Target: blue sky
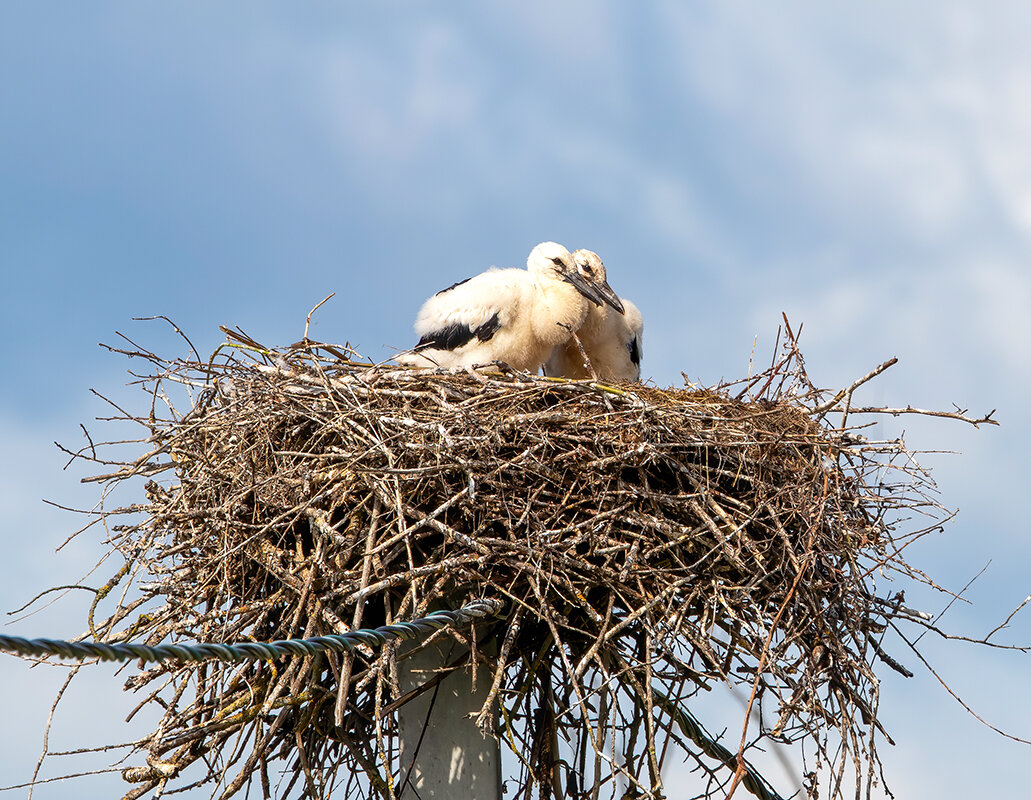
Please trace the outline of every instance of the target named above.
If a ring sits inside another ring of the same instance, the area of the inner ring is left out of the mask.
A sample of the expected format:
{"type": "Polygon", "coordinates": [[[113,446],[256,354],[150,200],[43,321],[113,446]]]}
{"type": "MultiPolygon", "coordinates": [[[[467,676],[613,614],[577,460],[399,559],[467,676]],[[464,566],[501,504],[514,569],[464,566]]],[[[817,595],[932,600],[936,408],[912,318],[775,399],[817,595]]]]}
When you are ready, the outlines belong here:
{"type": "MultiPolygon", "coordinates": [[[[130,318],[168,314],[208,353],[220,340],[218,324],[237,325],[268,344],[300,339],[307,310],[335,290],[312,324],[315,339],[350,342],[375,359],[411,344],[414,313],[427,294],[491,265],[518,266],[539,240],[599,251],[616,290],[638,303],[646,320],[644,373],[660,386],[742,375],[756,339],[758,358],[768,358],[782,311],[801,324],[809,373],[822,386],[843,386],[894,354],[901,362],[863,391],[862,402],[997,411],[1001,430],[911,419],[888,421],[879,429],[920,449],[960,451],[958,455],[928,455],[946,504],[961,511],[943,535],[921,541],[909,559],[956,591],[990,560],[991,567],[945,621],[966,636],[986,633],[1031,591],[1026,567],[1031,551],[1023,506],[1031,440],[1025,409],[1031,382],[1031,50],[1031,12],[1018,2],[999,2],[988,15],[974,2],[867,3],[843,10],[816,3],[522,3],[242,4],[9,3],[0,8],[0,332],[7,345],[0,353],[0,515],[9,551],[0,609],[15,609],[42,587],[76,580],[103,551],[87,539],[53,555],[77,521],[40,503],[89,504],[96,498],[51,444],[79,442],[79,425],[107,411],[88,389],[140,401],[124,386],[126,364],[96,346],[119,330],[169,351],[178,346],[160,325],[130,318]]],[[[898,746],[882,748],[891,785],[906,798],[970,795],[1022,796],[1031,774],[1031,751],[991,733],[966,714],[905,651],[896,652],[918,675],[906,682],[885,671],[881,713],[898,746]]],[[[1026,683],[1030,657],[926,640],[928,654],[966,701],[990,722],[1031,739],[1026,683]]],[[[21,722],[0,732],[0,784],[29,776],[57,678],[0,657],[0,710],[21,722]]],[[[102,667],[65,701],[55,736],[66,744],[132,737],[121,722],[121,677],[102,667]]],[[[72,636],[82,627],[84,600],[74,595],[52,610],[2,629],[24,635],[72,636]]],[[[123,787],[117,778],[94,778],[76,785],[77,797],[109,796],[123,787]]],[[[1017,617],[1005,641],[1031,643],[1028,619],[1017,617]]],[[[936,611],[944,598],[912,590],[910,602],[936,611]]],[[[65,796],[66,787],[39,790],[39,798],[65,796]]]]}

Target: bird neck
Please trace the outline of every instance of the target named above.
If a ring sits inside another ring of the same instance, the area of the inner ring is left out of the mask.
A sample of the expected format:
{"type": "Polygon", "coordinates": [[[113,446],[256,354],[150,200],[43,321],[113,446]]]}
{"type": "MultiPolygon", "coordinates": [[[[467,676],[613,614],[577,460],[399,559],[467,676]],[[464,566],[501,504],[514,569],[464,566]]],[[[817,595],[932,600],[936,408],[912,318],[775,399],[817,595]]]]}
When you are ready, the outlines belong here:
{"type": "Polygon", "coordinates": [[[563,281],[549,281],[542,286],[538,297],[536,313],[532,314],[537,335],[543,342],[553,345],[562,344],[570,338],[571,333],[575,333],[583,323],[588,309],[589,303],[573,286],[563,281]]]}
{"type": "Polygon", "coordinates": [[[608,306],[597,306],[592,303],[588,302],[588,309],[584,320],[578,332],[578,335],[582,341],[593,341],[597,339],[604,328],[608,315],[610,311],[608,306]]]}

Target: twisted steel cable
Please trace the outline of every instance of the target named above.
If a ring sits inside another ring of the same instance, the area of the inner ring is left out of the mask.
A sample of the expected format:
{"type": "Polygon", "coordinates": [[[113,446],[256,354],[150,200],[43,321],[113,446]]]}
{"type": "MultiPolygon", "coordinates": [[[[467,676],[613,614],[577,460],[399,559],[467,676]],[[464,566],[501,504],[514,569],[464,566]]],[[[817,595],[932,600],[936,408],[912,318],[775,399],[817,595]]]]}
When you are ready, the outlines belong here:
{"type": "Polygon", "coordinates": [[[207,643],[188,645],[173,644],[152,646],[128,643],[79,642],[45,639],[28,639],[0,634],[0,650],[26,656],[58,656],[71,659],[97,658],[103,661],[126,661],[136,659],[153,662],[181,661],[194,663],[209,660],[232,662],[275,659],[291,655],[312,655],[322,652],[352,653],[360,643],[374,648],[396,639],[408,641],[423,637],[445,627],[464,625],[476,619],[496,616],[504,605],[496,599],[477,599],[457,610],[439,610],[411,621],[390,624],[371,629],[358,629],[346,633],[301,639],[291,639],[268,642],[241,642],[229,644],[207,643]]]}

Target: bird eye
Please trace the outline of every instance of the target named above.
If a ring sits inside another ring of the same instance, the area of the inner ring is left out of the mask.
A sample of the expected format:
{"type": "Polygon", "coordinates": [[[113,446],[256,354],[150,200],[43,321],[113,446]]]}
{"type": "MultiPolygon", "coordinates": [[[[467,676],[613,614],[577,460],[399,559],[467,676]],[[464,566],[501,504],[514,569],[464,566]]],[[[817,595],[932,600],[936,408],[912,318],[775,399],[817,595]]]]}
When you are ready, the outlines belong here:
{"type": "Polygon", "coordinates": [[[550,259],[555,265],[559,266],[563,265],[563,262],[561,258],[557,257],[554,257],[550,259]]]}

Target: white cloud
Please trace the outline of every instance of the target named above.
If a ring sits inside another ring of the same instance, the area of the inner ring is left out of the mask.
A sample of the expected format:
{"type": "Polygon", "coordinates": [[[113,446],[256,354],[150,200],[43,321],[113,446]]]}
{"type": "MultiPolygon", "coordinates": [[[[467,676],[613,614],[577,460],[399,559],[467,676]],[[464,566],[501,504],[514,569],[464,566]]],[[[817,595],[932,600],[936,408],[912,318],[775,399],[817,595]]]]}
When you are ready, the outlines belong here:
{"type": "Polygon", "coordinates": [[[888,233],[924,243],[956,240],[957,233],[977,235],[978,201],[997,202],[1004,215],[1031,235],[1031,153],[1025,145],[1031,135],[1031,107],[1023,100],[1031,89],[1031,54],[1014,31],[1028,31],[1027,15],[1015,5],[984,15],[963,2],[921,11],[884,4],[864,5],[862,11],[828,13],[811,7],[753,4],[721,6],[706,13],[669,4],[665,12],[680,59],[671,63],[671,79],[681,81],[683,91],[703,99],[730,129],[747,136],[748,146],[763,150],[797,183],[802,201],[845,235],[878,237],[888,233]]]}
{"type": "Polygon", "coordinates": [[[482,83],[483,70],[476,53],[465,47],[459,31],[443,22],[432,22],[423,27],[395,33],[389,47],[383,41],[367,42],[354,35],[345,35],[326,48],[314,64],[316,80],[321,83],[325,107],[330,110],[334,132],[350,158],[357,152],[403,167],[420,157],[428,156],[427,149],[436,137],[461,136],[474,124],[484,90],[482,83]]]}

